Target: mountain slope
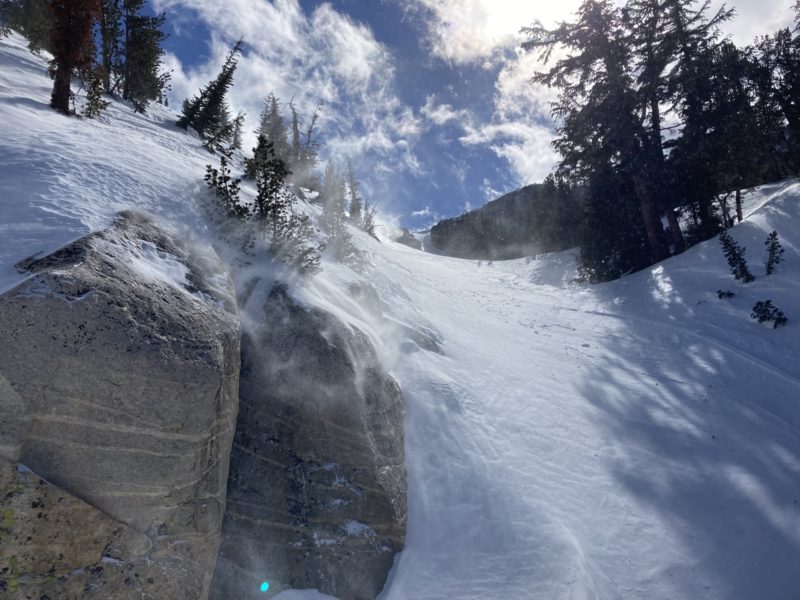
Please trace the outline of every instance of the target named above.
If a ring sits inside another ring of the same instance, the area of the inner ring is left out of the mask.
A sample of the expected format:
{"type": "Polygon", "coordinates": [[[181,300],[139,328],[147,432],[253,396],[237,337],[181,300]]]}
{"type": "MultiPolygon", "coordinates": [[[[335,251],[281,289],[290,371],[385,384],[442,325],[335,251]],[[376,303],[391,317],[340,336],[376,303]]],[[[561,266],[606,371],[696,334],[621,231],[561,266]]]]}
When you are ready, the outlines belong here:
{"type": "MultiPolygon", "coordinates": [[[[409,514],[406,546],[381,597],[385,600],[495,599],[794,599],[800,586],[800,368],[800,334],[800,184],[791,181],[764,188],[748,197],[751,214],[731,235],[747,246],[752,271],[761,275],[761,249],[768,232],[777,228],[787,252],[776,273],[744,286],[732,280],[716,240],[709,241],[650,269],[604,285],[573,285],[574,257],[568,253],[491,264],[436,256],[353,232],[372,264],[364,274],[331,263],[316,277],[292,282],[292,294],[366,331],[405,393],[409,514]],[[787,313],[790,325],[773,331],[749,319],[753,303],[768,298],[787,313]],[[402,333],[409,327],[440,343],[442,354],[431,351],[402,333]],[[371,286],[377,294],[352,295],[356,286],[371,286]],[[735,291],[731,300],[717,299],[717,289],[735,291]]],[[[194,139],[173,128],[167,110],[145,119],[116,104],[101,122],[63,118],[46,107],[49,91],[43,62],[29,56],[18,38],[0,41],[0,114],[6,133],[0,140],[0,292],[20,280],[13,263],[103,225],[118,208],[146,209],[171,226],[183,224],[211,240],[197,206],[207,154],[194,139]]],[[[281,599],[320,598],[315,592],[278,594],[281,599]]]]}

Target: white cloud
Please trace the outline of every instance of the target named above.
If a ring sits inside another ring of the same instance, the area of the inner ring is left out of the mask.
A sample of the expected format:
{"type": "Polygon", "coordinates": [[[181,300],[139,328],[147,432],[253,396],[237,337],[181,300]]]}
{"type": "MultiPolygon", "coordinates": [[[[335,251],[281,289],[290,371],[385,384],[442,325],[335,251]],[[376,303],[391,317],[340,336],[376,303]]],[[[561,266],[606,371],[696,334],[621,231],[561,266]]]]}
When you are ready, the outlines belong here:
{"type": "Polygon", "coordinates": [[[462,109],[457,111],[451,104],[438,104],[434,94],[427,96],[425,105],[420,110],[420,114],[424,117],[431,123],[438,126],[444,125],[452,121],[456,121],[462,123],[471,121],[472,117],[469,111],[462,109]]]}
{"type": "Polygon", "coordinates": [[[546,24],[553,24],[559,20],[567,19],[579,6],[580,0],[562,0],[558,2],[506,0],[397,0],[405,5],[408,10],[416,14],[425,25],[427,42],[436,57],[458,64],[471,63],[489,65],[491,61],[486,62],[498,49],[514,47],[520,43],[519,31],[521,27],[529,25],[538,18],[546,24]]]}
{"type": "Polygon", "coordinates": [[[414,211],[412,212],[412,216],[416,217],[431,216],[433,213],[428,205],[425,208],[420,210],[414,211]]]}
{"type": "MultiPolygon", "coordinates": [[[[389,159],[395,169],[418,175],[423,171],[412,150],[422,131],[420,119],[396,96],[394,58],[386,47],[377,41],[369,28],[336,11],[326,2],[306,14],[297,0],[226,0],[155,0],[156,10],[188,9],[195,12],[211,31],[208,61],[197,67],[185,68],[175,56],[167,56],[168,66],[174,68],[172,99],[178,101],[191,96],[216,75],[233,41],[243,37],[246,45],[238,66],[230,96],[231,108],[247,112],[248,146],[255,143],[254,129],[266,95],[273,91],[284,103],[293,100],[301,113],[308,117],[320,106],[319,132],[323,143],[322,156],[341,164],[349,156],[359,164],[358,175],[367,178],[381,173],[382,163],[389,159]]],[[[376,189],[374,182],[364,187],[376,189]]]]}

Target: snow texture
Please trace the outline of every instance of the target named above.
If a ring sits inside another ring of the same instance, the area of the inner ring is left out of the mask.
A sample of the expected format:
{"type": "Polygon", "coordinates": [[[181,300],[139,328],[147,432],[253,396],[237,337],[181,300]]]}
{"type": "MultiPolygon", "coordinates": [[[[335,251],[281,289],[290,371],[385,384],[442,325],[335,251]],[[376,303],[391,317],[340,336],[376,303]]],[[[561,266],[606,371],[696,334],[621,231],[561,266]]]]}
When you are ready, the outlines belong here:
{"type": "MultiPolygon", "coordinates": [[[[574,252],[490,264],[444,257],[353,232],[372,265],[364,274],[329,263],[318,277],[293,282],[293,293],[301,300],[331,312],[368,333],[405,394],[409,513],[406,550],[398,556],[381,600],[621,599],[794,600],[800,587],[800,185],[790,180],[758,189],[745,196],[747,219],[730,233],[744,247],[756,281],[745,285],[732,279],[716,239],[653,267],[610,283],[593,286],[574,283],[574,252]],[[749,318],[755,301],[770,299],[790,318],[787,327],[769,330],[749,318]],[[775,228],[787,253],[774,275],[764,277],[764,239],[775,228]],[[443,346],[439,355],[405,340],[397,322],[435,333],[443,346]],[[378,292],[380,307],[357,301],[349,289],[368,283],[378,292]],[[719,289],[736,293],[731,299],[718,299],[719,289]]],[[[0,142],[0,292],[22,280],[13,264],[33,254],[47,252],[107,224],[116,210],[134,207],[211,240],[197,208],[208,153],[192,138],[172,125],[175,115],[157,106],[144,118],[118,102],[96,121],[63,118],[47,106],[50,88],[45,61],[28,53],[20,37],[0,41],[0,114],[5,130],[0,142]]],[[[185,273],[170,259],[142,247],[142,263],[152,275],[181,283],[185,273]]],[[[276,595],[281,600],[321,600],[319,592],[294,590],[276,595]]]]}

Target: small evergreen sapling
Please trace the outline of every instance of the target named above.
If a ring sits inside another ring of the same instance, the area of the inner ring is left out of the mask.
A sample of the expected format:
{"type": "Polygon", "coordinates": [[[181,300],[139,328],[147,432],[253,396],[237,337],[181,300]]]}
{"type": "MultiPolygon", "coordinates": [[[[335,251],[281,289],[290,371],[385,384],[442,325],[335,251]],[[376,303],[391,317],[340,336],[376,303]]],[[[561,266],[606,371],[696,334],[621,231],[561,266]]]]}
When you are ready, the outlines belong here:
{"type": "Polygon", "coordinates": [[[93,73],[87,94],[86,103],[83,110],[84,116],[88,118],[95,118],[108,108],[110,102],[103,100],[104,80],[101,69],[97,69],[93,73]]]}
{"type": "Polygon", "coordinates": [[[768,250],[768,259],[766,265],[766,274],[771,275],[775,270],[776,265],[784,260],[782,256],[784,252],[784,250],[778,239],[777,231],[772,231],[765,242],[765,245],[768,250]]]}
{"type": "Polygon", "coordinates": [[[741,246],[734,240],[730,236],[727,231],[723,231],[719,237],[723,250],[725,256],[730,267],[731,272],[737,280],[742,280],[745,284],[755,280],[747,265],[745,257],[745,248],[741,246]]]}
{"type": "Polygon", "coordinates": [[[771,322],[773,323],[773,329],[777,329],[778,326],[787,324],[788,319],[781,310],[774,306],[770,300],[759,301],[754,305],[751,317],[760,323],[771,322]]]}

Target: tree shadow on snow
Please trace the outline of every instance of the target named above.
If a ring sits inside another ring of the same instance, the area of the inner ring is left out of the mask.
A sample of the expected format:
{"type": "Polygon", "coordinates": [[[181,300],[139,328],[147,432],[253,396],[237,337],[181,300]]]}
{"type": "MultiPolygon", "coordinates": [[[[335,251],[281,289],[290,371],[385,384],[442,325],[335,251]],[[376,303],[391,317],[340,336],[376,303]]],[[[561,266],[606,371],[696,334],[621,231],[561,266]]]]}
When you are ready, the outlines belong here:
{"type": "MultiPolygon", "coordinates": [[[[666,586],[677,598],[794,599],[800,586],[800,373],[775,366],[749,352],[747,346],[729,343],[738,338],[712,335],[720,331],[686,319],[691,310],[690,303],[676,302],[665,307],[660,294],[634,295],[648,286],[629,286],[632,297],[619,297],[625,285],[593,286],[599,300],[599,314],[608,314],[607,327],[593,332],[600,339],[595,355],[582,363],[586,370],[578,390],[596,410],[595,420],[606,430],[609,447],[602,458],[614,477],[640,506],[636,514],[657,532],[668,532],[667,538],[654,546],[678,544],[667,564],[650,561],[656,570],[642,576],[642,585],[666,586]],[[619,304],[636,303],[635,316],[625,318],[619,304]]],[[[680,300],[680,288],[671,295],[680,300]]]]}

